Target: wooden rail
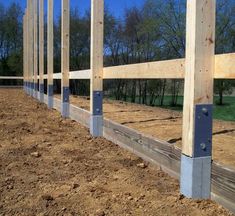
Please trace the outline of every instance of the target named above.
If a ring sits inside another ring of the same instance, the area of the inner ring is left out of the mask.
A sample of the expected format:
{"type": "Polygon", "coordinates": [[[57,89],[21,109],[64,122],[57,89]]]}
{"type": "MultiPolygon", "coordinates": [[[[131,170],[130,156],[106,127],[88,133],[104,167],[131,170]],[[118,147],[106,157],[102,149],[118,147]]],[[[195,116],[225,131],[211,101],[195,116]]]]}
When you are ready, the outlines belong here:
{"type": "Polygon", "coordinates": [[[22,80],[25,78],[23,77],[9,76],[0,76],[0,80],[22,80]]]}
{"type": "MultiPolygon", "coordinates": [[[[143,63],[126,65],[107,67],[103,67],[103,79],[184,79],[185,75],[185,59],[177,59],[175,60],[171,60],[159,61],[143,63]]],[[[225,54],[215,55],[215,70],[214,79],[235,79],[235,53],[225,54]]],[[[71,70],[69,79],[76,79],[80,80],[85,79],[90,79],[91,75],[91,71],[89,68],[88,70],[72,71],[71,70]]],[[[62,73],[53,73],[53,79],[61,79],[62,73]]],[[[48,75],[44,75],[44,79],[48,79],[48,75]]]]}

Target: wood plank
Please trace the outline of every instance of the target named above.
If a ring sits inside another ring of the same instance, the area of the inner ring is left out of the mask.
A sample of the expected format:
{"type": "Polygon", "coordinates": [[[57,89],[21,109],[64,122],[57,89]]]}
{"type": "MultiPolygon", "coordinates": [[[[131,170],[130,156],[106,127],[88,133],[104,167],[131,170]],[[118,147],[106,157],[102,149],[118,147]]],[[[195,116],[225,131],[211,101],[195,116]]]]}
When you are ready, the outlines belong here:
{"type": "Polygon", "coordinates": [[[53,81],[54,63],[53,64],[54,57],[54,53],[53,48],[54,44],[54,32],[53,27],[54,29],[53,23],[54,11],[54,7],[53,0],[48,0],[48,9],[47,32],[47,69],[48,81],[48,85],[53,85],[53,81]]]}
{"type": "Polygon", "coordinates": [[[61,49],[61,69],[62,73],[61,90],[62,112],[61,110],[61,112],[63,117],[68,117],[69,115],[69,74],[70,48],[70,43],[69,45],[70,37],[70,7],[69,0],[62,0],[62,25],[61,36],[62,40],[61,49]]]}
{"type": "MultiPolygon", "coordinates": [[[[110,67],[103,67],[103,79],[184,79],[185,73],[185,59],[176,59],[174,60],[170,60],[151,62],[136,64],[125,65],[110,67]]],[[[215,70],[214,79],[235,79],[235,53],[225,54],[215,55],[215,70]]],[[[70,75],[69,79],[81,79],[89,80],[91,76],[91,69],[75,71],[70,71],[70,75]]],[[[53,76],[54,79],[61,79],[62,75],[61,73],[54,73],[53,76]]],[[[45,74],[44,79],[48,78],[45,74]]]]}
{"type": "Polygon", "coordinates": [[[26,40],[25,42],[26,38],[26,16],[24,13],[23,20],[23,76],[24,84],[25,86],[26,78],[26,40]]]}
{"type": "Polygon", "coordinates": [[[44,0],[40,0],[39,9],[39,82],[42,86],[44,83],[44,78],[43,80],[44,71],[44,0]]]}
{"type": "Polygon", "coordinates": [[[173,150],[174,146],[173,145],[142,134],[142,133],[119,124],[106,119],[104,121],[104,137],[109,140],[121,146],[146,160],[158,165],[166,172],[170,174],[170,175],[174,177],[179,178],[180,168],[180,152],[175,149],[173,150]]]}
{"type": "Polygon", "coordinates": [[[28,46],[29,48],[28,31],[29,33],[28,24],[29,20],[28,16],[29,18],[28,13],[28,4],[25,10],[25,73],[27,85],[26,88],[27,86],[27,90],[28,92],[29,82],[29,57],[28,50],[29,52],[28,46]]]}
{"type": "Polygon", "coordinates": [[[70,107],[70,118],[78,122],[84,126],[88,128],[90,128],[90,112],[87,111],[75,106],[71,104],[70,107]]]}
{"type": "Polygon", "coordinates": [[[38,79],[37,80],[38,72],[38,0],[34,0],[33,3],[34,1],[34,93],[35,95],[34,94],[35,98],[37,94],[38,89],[37,91],[38,79]]]}
{"type": "Polygon", "coordinates": [[[216,201],[220,203],[227,208],[234,212],[235,212],[235,172],[234,168],[226,167],[214,162],[212,165],[212,190],[213,194],[212,196],[216,201]]]}
{"type": "Polygon", "coordinates": [[[185,60],[183,59],[177,59],[175,60],[171,60],[161,61],[151,62],[136,64],[124,65],[120,66],[108,67],[104,68],[104,79],[138,79],[142,78],[147,79],[159,79],[164,78],[168,79],[172,78],[176,79],[180,79],[184,77],[185,64],[185,60]]]}
{"type": "Polygon", "coordinates": [[[194,129],[195,119],[195,105],[200,104],[213,104],[213,78],[215,63],[214,57],[215,39],[215,1],[213,0],[208,1],[204,0],[200,0],[198,1],[187,1],[187,14],[186,57],[185,84],[184,103],[183,120],[182,151],[184,155],[192,157],[193,155],[195,127],[194,129]]]}
{"type": "Polygon", "coordinates": [[[34,65],[34,29],[33,31],[34,23],[34,14],[33,1],[31,1],[29,0],[28,3],[29,21],[28,25],[29,33],[28,43],[29,43],[28,49],[29,61],[28,60],[29,66],[29,81],[31,84],[30,94],[31,96],[33,95],[32,88],[33,79],[34,65]]]}
{"type": "Polygon", "coordinates": [[[69,44],[70,34],[69,36],[70,30],[69,31],[70,23],[69,19],[70,15],[70,11],[69,8],[70,8],[69,4],[69,0],[62,0],[62,23],[61,27],[62,27],[61,33],[62,31],[61,37],[62,41],[61,48],[61,66],[62,76],[62,80],[61,84],[62,88],[64,87],[68,87],[69,85],[69,44]]]}
{"type": "MultiPolygon", "coordinates": [[[[136,64],[124,65],[104,68],[104,79],[184,79],[185,75],[185,59],[177,59],[173,60],[169,60],[151,62],[136,64]]],[[[215,55],[215,68],[214,79],[235,79],[235,53],[225,54],[215,55]]]]}
{"type": "Polygon", "coordinates": [[[215,71],[214,78],[217,79],[235,79],[235,53],[228,53],[230,54],[225,54],[215,55],[215,71]]]}
{"type": "Polygon", "coordinates": [[[28,29],[29,24],[29,20],[28,5],[28,0],[27,0],[27,4],[25,12],[26,14],[26,36],[25,34],[26,40],[26,76],[27,88],[27,92],[28,94],[29,86],[29,47],[28,49],[29,45],[29,27],[28,29]]]}
{"type": "Polygon", "coordinates": [[[23,80],[24,78],[23,77],[9,76],[0,76],[0,79],[5,80],[23,80]]]}
{"type": "Polygon", "coordinates": [[[93,137],[103,137],[103,51],[104,29],[104,0],[92,0],[91,3],[91,46],[90,63],[91,67],[90,90],[90,109],[91,115],[90,132],[93,137]]]}
{"type": "Polygon", "coordinates": [[[103,91],[103,43],[104,13],[104,0],[92,0],[91,3],[91,84],[90,88],[91,96],[91,113],[93,113],[93,104],[94,100],[93,93],[95,91],[103,91]]]}

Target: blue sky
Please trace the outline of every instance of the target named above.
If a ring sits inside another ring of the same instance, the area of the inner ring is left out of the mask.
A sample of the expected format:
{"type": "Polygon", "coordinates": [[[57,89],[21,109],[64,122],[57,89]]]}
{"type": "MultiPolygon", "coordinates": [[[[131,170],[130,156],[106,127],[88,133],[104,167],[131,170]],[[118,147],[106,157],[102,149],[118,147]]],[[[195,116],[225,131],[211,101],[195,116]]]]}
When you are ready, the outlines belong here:
{"type": "MultiPolygon", "coordinates": [[[[111,13],[120,18],[121,18],[125,9],[130,7],[133,6],[137,6],[137,7],[141,6],[144,2],[144,0],[105,0],[105,4],[111,13]]],[[[90,5],[90,0],[70,0],[71,8],[77,7],[82,13],[87,9],[89,9],[90,5]]],[[[24,8],[26,5],[26,0],[0,0],[0,4],[1,3],[7,6],[13,2],[15,2],[20,3],[24,8]]],[[[61,4],[59,3],[62,1],[58,0],[54,0],[55,4],[55,15],[59,16],[61,4]]],[[[44,0],[45,2],[46,4],[46,0],[44,0]]]]}

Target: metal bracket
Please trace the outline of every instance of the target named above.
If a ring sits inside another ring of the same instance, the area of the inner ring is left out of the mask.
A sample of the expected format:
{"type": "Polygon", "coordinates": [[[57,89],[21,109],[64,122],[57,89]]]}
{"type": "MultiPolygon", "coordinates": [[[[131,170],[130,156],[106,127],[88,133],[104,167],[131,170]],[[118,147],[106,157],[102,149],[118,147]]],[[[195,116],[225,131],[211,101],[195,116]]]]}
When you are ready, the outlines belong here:
{"type": "Polygon", "coordinates": [[[53,96],[53,94],[54,90],[53,85],[48,85],[47,92],[47,93],[49,97],[53,96]]]}
{"type": "Polygon", "coordinates": [[[37,91],[38,91],[38,84],[36,83],[34,83],[34,90],[37,91]]]}
{"type": "Polygon", "coordinates": [[[40,93],[44,93],[44,84],[40,84],[39,89],[40,93]]]}
{"type": "Polygon", "coordinates": [[[194,142],[194,147],[193,156],[194,158],[199,157],[204,157],[211,156],[212,152],[212,133],[213,121],[212,117],[213,111],[213,105],[211,104],[207,104],[203,105],[196,105],[195,108],[195,113],[194,142]]]}
{"type": "Polygon", "coordinates": [[[91,114],[96,115],[102,115],[103,113],[103,107],[102,103],[103,99],[103,91],[94,91],[93,94],[93,113],[91,114]]]}
{"type": "Polygon", "coordinates": [[[63,87],[63,103],[69,103],[69,98],[70,92],[69,87],[63,87]]]}

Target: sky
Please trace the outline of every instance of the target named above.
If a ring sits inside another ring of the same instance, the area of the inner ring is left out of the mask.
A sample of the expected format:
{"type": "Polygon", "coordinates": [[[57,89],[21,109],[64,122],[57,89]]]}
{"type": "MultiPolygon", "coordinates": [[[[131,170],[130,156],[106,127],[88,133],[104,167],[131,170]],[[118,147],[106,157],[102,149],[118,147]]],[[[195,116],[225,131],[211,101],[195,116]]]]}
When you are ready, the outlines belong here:
{"type": "MultiPolygon", "coordinates": [[[[121,18],[125,10],[126,9],[130,7],[135,6],[139,7],[143,4],[144,0],[103,0],[105,1],[105,5],[109,10],[112,14],[119,18],[121,18]]],[[[90,8],[90,1],[92,0],[70,0],[71,9],[77,7],[81,13],[83,13],[88,9],[90,8]]],[[[20,4],[24,9],[26,6],[26,0],[0,0],[0,3],[7,6],[13,2],[16,2],[20,4]]],[[[61,0],[54,0],[55,10],[55,16],[59,16],[61,9],[61,0]]],[[[44,0],[45,2],[45,10],[46,8],[46,0],[44,0]]]]}

